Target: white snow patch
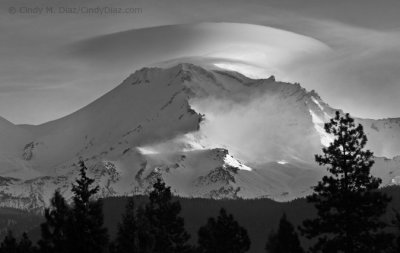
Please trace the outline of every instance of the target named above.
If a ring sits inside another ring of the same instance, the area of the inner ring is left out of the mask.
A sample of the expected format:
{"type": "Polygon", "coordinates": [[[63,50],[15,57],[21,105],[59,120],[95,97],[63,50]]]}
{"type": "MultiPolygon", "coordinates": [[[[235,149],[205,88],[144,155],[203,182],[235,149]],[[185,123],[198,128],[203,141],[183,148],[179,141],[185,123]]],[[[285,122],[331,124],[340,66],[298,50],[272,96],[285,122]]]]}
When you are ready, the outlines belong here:
{"type": "Polygon", "coordinates": [[[323,111],[324,111],[324,109],[317,99],[313,96],[311,96],[312,101],[323,111]]]}
{"type": "Polygon", "coordinates": [[[137,147],[137,148],[140,152],[141,154],[146,155],[153,154],[157,154],[160,153],[150,147],[137,147]]]}
{"type": "Polygon", "coordinates": [[[318,106],[323,113],[324,115],[325,121],[329,121],[331,118],[325,111],[323,107],[319,101],[313,96],[311,96],[312,101],[318,106]]]}
{"type": "Polygon", "coordinates": [[[330,135],[325,132],[324,125],[324,121],[319,117],[310,109],[309,110],[309,111],[312,117],[312,122],[314,123],[314,127],[320,136],[321,140],[321,144],[327,147],[328,146],[333,142],[334,138],[330,135]]]}
{"type": "Polygon", "coordinates": [[[238,168],[242,170],[252,171],[253,170],[249,167],[243,164],[234,158],[230,155],[226,155],[224,159],[225,164],[229,165],[230,166],[238,168]]]}

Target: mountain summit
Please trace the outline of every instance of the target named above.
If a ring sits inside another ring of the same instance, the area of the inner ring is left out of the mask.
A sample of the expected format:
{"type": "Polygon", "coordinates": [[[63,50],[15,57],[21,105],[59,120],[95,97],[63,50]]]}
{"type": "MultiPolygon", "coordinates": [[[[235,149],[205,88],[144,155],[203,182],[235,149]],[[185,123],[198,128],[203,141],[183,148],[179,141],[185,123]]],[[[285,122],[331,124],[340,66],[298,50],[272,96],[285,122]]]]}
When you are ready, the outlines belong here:
{"type": "MultiPolygon", "coordinates": [[[[315,91],[308,92],[298,84],[279,82],[272,76],[267,79],[251,79],[239,73],[215,68],[205,68],[191,64],[179,64],[168,68],[144,68],[135,72],[114,89],[85,107],[65,117],[37,126],[13,124],[0,117],[0,186],[1,205],[26,209],[40,209],[46,206],[55,189],[59,189],[68,199],[71,195],[70,189],[79,169],[77,163],[81,158],[88,165],[90,174],[101,186],[100,197],[119,195],[147,193],[156,178],[162,178],[177,195],[191,197],[222,198],[249,198],[268,197],[279,200],[286,200],[306,195],[325,172],[324,168],[318,167],[313,160],[314,154],[319,153],[322,145],[328,145],[332,138],[323,131],[323,124],[333,116],[335,110],[323,101],[315,91]]],[[[395,156],[400,154],[400,119],[387,119],[381,120],[355,119],[362,124],[369,139],[368,148],[375,152],[376,162],[372,172],[383,179],[384,184],[396,183],[400,180],[399,158],[395,156]]]]}

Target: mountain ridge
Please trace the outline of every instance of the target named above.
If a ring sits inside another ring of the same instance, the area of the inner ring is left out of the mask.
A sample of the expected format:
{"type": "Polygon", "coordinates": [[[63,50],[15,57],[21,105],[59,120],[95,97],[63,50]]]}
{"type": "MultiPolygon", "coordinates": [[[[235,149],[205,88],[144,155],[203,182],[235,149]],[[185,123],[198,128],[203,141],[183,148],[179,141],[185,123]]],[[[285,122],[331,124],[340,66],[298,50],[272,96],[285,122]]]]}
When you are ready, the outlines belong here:
{"type": "MultiPolygon", "coordinates": [[[[36,126],[6,125],[27,132],[27,136],[16,135],[20,140],[11,154],[5,146],[0,149],[0,164],[5,160],[14,166],[14,170],[0,170],[1,184],[1,206],[33,210],[46,206],[55,189],[59,189],[69,199],[71,195],[70,186],[77,174],[77,161],[82,158],[88,165],[90,174],[101,187],[100,197],[147,193],[154,179],[161,177],[171,186],[174,194],[187,197],[230,198],[250,198],[267,197],[283,201],[306,195],[326,171],[313,163],[313,154],[320,152],[321,146],[328,144],[330,137],[323,132],[323,124],[337,111],[323,101],[315,91],[309,92],[300,85],[276,81],[275,76],[265,79],[251,79],[239,73],[218,68],[208,69],[187,62],[167,68],[143,68],[128,76],[120,85],[81,109],[65,117],[36,126]],[[11,159],[1,159],[6,153],[11,159]]],[[[380,121],[355,119],[366,124],[365,130],[371,139],[370,147],[380,156],[384,154],[400,154],[400,144],[392,136],[400,133],[400,124],[395,120],[380,121]],[[381,144],[379,139],[383,136],[388,143],[381,144]]],[[[374,173],[383,178],[385,184],[400,182],[399,160],[393,159],[377,159],[379,168],[375,166],[374,173]]]]}

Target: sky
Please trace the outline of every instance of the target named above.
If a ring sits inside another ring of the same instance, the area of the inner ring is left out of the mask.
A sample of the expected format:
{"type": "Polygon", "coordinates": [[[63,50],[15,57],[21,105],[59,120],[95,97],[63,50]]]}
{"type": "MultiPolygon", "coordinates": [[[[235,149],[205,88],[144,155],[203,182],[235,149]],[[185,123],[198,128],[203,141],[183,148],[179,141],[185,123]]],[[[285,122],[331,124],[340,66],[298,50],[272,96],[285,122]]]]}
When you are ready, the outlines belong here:
{"type": "Polygon", "coordinates": [[[64,116],[86,105],[115,87],[131,73],[138,69],[158,62],[181,57],[211,57],[219,61],[220,65],[262,77],[274,74],[277,80],[298,82],[308,90],[316,90],[326,103],[359,117],[374,118],[399,117],[400,95],[400,0],[353,0],[349,1],[305,0],[132,0],[74,0],[70,1],[50,0],[5,0],[0,3],[0,116],[16,124],[38,124],[64,116]],[[88,9],[108,11],[113,8],[131,8],[131,13],[113,14],[109,13],[87,14],[88,9]],[[211,22],[225,22],[216,25],[211,22]]]}

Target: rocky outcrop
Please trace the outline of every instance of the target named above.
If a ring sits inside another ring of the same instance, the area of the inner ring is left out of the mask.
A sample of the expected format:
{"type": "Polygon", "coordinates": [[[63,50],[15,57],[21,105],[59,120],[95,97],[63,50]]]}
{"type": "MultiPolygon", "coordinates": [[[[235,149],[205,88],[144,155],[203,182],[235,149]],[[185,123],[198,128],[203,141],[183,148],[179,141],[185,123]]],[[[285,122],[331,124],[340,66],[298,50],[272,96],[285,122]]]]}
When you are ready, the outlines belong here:
{"type": "Polygon", "coordinates": [[[28,161],[32,159],[33,155],[33,151],[35,147],[35,143],[33,142],[29,142],[31,143],[26,144],[23,150],[23,154],[22,155],[23,159],[28,161]]]}

